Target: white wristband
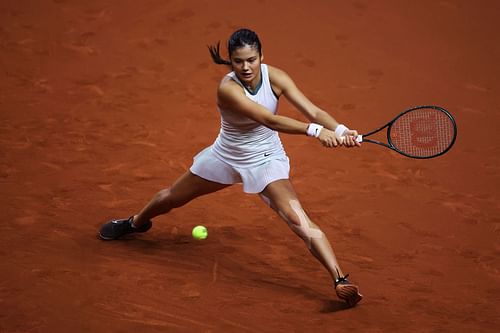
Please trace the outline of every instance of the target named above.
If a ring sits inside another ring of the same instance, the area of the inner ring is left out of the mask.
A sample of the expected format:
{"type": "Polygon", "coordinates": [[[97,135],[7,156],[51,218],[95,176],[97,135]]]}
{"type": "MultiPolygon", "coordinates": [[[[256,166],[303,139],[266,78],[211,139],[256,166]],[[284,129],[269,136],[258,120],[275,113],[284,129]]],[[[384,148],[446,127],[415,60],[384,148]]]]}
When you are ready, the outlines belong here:
{"type": "Polygon", "coordinates": [[[323,127],[324,126],[314,123],[310,123],[307,128],[307,135],[309,136],[318,138],[323,127]]]}
{"type": "Polygon", "coordinates": [[[349,130],[350,129],[345,126],[346,125],[340,124],[336,127],[335,132],[336,137],[340,139],[341,138],[344,136],[345,132],[349,130]]]}

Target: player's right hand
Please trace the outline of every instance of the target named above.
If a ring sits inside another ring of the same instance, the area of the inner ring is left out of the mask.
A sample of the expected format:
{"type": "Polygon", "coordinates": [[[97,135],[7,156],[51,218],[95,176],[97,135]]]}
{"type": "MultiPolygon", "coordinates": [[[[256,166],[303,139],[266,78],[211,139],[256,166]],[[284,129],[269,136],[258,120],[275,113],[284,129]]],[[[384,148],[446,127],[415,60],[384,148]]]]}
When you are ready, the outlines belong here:
{"type": "Polygon", "coordinates": [[[342,143],[341,144],[346,147],[350,148],[351,147],[358,147],[362,145],[357,141],[356,140],[357,135],[358,137],[358,132],[355,130],[347,130],[341,138],[342,143]]]}

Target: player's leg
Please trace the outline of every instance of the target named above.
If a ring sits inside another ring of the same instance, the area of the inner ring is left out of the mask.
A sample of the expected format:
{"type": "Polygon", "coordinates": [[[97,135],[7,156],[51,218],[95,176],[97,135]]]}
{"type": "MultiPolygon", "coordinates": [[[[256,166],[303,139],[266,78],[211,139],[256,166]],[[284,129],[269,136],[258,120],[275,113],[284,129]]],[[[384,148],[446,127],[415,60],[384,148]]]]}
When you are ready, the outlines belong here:
{"type": "Polygon", "coordinates": [[[314,224],[307,216],[301,207],[298,199],[292,185],[289,180],[279,180],[268,185],[261,195],[269,200],[269,205],[289,224],[293,231],[297,233],[306,243],[309,249],[312,253],[326,268],[334,280],[338,278],[338,275],[342,273],[329,242],[317,225],[314,224]],[[304,235],[300,225],[306,223],[309,230],[310,235],[304,235]]]}
{"type": "Polygon", "coordinates": [[[200,196],[218,191],[229,186],[228,184],[222,184],[204,179],[188,171],[183,175],[170,187],[159,191],[139,213],[134,218],[134,226],[139,227],[151,219],[159,215],[165,214],[174,208],[180,207],[192,200],[200,196]]]}
{"type": "Polygon", "coordinates": [[[361,300],[362,296],[358,293],[358,287],[348,281],[342,272],[334,253],[328,240],[318,226],[311,221],[303,209],[290,181],[285,179],[274,182],[268,185],[261,194],[263,198],[288,224],[295,233],[304,240],[310,251],[327,270],[330,274],[334,282],[335,288],[338,296],[346,301],[352,306],[361,300]]]}
{"type": "Polygon", "coordinates": [[[102,226],[99,234],[101,239],[108,240],[116,239],[124,235],[132,233],[139,233],[148,231],[152,225],[151,219],[159,215],[167,213],[174,208],[180,207],[192,200],[200,196],[218,191],[229,186],[228,184],[223,184],[206,180],[188,171],[170,187],[159,191],[153,197],[139,213],[127,219],[112,220],[102,226]]]}

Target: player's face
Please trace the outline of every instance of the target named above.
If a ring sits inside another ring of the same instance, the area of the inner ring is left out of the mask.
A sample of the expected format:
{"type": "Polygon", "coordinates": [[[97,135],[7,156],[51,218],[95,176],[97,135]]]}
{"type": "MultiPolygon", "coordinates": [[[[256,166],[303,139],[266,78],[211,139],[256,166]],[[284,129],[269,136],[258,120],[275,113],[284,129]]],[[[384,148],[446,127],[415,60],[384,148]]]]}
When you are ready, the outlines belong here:
{"type": "Polygon", "coordinates": [[[258,52],[257,48],[250,46],[246,45],[233,51],[230,58],[233,71],[235,72],[240,81],[244,84],[253,88],[257,86],[261,79],[260,66],[262,60],[262,56],[258,52]]]}

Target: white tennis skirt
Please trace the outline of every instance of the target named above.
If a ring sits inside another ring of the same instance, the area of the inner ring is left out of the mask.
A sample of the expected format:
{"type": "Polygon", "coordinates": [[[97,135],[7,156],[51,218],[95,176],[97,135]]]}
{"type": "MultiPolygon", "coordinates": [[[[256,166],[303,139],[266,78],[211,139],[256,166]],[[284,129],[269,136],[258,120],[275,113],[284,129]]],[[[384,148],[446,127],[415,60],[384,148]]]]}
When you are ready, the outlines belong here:
{"type": "Polygon", "coordinates": [[[225,162],[213,153],[210,145],[195,156],[193,164],[190,169],[192,173],[207,180],[223,184],[232,184],[243,183],[243,192],[250,193],[259,193],[263,191],[267,185],[277,180],[284,179],[289,179],[290,166],[288,157],[284,155],[272,158],[254,167],[244,168],[235,167],[225,162]]]}

